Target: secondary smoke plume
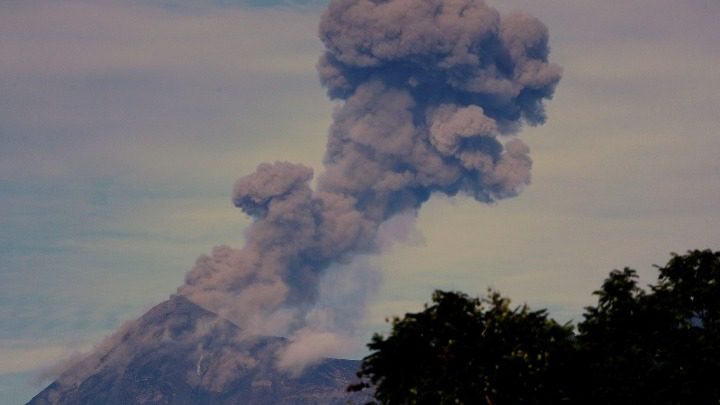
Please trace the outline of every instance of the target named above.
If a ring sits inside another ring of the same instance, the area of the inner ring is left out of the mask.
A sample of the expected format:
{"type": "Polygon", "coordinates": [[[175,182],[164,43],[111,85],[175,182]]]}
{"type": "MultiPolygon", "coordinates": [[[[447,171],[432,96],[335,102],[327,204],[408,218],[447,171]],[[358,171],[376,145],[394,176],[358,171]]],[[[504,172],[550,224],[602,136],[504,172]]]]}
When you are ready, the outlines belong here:
{"type": "MultiPolygon", "coordinates": [[[[316,307],[321,279],[328,269],[347,268],[355,256],[380,252],[382,238],[378,238],[382,225],[399,214],[414,214],[433,193],[466,194],[485,204],[517,195],[530,180],[531,161],[528,146],[515,136],[524,123],[535,125],[545,122],[543,101],[551,97],[562,73],[558,66],[548,63],[548,31],[536,18],[518,13],[503,16],[480,0],[332,0],[320,23],[320,36],[327,49],[317,65],[321,81],[332,99],[342,100],[329,133],[324,169],[314,190],[309,185],[314,172],[303,165],[280,162],[260,165],[255,173],[236,181],[232,202],[253,218],[244,248],[216,247],[210,255],[200,257],[178,293],[237,323],[250,333],[282,333],[294,336],[298,345],[290,347],[279,363],[290,370],[312,360],[313,352],[303,350],[305,342],[314,341],[333,347],[342,345],[335,335],[339,321],[332,309],[316,307]]],[[[373,286],[377,273],[369,270],[367,278],[356,268],[347,277],[360,290],[373,286]]]]}

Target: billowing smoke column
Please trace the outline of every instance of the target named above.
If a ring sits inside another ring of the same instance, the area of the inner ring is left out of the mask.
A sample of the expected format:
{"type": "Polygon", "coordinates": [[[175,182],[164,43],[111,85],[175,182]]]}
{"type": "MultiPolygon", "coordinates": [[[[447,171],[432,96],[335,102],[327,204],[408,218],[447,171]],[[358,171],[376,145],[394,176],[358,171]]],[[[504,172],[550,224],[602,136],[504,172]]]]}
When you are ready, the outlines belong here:
{"type": "Polygon", "coordinates": [[[378,232],[383,223],[399,213],[414,213],[433,193],[464,194],[486,203],[514,196],[530,181],[531,162],[527,145],[515,137],[523,123],[540,124],[545,120],[543,101],[551,97],[562,73],[558,66],[548,63],[548,31],[536,18],[517,13],[501,17],[498,12],[480,0],[332,0],[320,23],[320,36],[327,49],[317,65],[321,80],[331,98],[342,100],[329,133],[324,172],[319,178],[315,191],[310,187],[313,171],[305,166],[282,162],[260,165],[256,172],[237,181],[234,188],[233,203],[254,218],[244,248],[216,247],[211,255],[200,257],[178,292],[256,333],[286,333],[301,337],[308,332],[310,319],[325,316],[314,310],[320,279],[327,270],[350,261],[354,256],[379,252],[378,232]]]}

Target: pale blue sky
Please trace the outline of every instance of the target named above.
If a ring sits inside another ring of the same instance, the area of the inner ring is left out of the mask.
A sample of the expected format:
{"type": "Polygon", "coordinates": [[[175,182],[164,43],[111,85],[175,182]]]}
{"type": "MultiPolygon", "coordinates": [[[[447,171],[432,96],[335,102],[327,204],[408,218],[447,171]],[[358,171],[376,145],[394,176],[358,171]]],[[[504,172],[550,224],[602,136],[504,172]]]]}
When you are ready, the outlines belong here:
{"type": "MultiPolygon", "coordinates": [[[[21,404],[42,388],[33,384],[40,372],[77,350],[86,349],[126,321],[173,293],[196,258],[218,244],[241,245],[248,219],[229,203],[232,183],[263,161],[290,160],[320,169],[325,139],[333,108],[317,81],[314,64],[322,49],[315,29],[324,4],[312,1],[294,6],[285,1],[257,2],[34,0],[0,2],[0,404],[21,404]]],[[[384,317],[420,308],[434,288],[454,288],[478,295],[492,285],[517,301],[548,308],[560,319],[575,319],[592,300],[590,294],[613,267],[635,266],[648,283],[653,275],[652,264],[665,263],[671,251],[720,247],[720,74],[720,4],[713,0],[636,0],[614,4],[590,1],[516,0],[490,3],[504,11],[519,8],[539,17],[551,30],[552,60],[564,67],[564,77],[548,107],[548,124],[522,132],[534,158],[533,184],[517,197],[489,207],[466,199],[434,198],[421,212],[413,239],[372,262],[383,269],[383,282],[368,312],[366,335],[383,328],[384,317]]]]}

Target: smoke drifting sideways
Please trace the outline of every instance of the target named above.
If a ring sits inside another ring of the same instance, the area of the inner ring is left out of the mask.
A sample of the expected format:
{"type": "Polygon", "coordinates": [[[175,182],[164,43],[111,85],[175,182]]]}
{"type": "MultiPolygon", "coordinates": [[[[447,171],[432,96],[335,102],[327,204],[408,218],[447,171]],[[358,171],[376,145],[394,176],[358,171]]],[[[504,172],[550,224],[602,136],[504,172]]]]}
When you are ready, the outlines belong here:
{"type": "Polygon", "coordinates": [[[259,165],[256,172],[236,181],[232,202],[255,220],[246,232],[246,244],[241,250],[219,245],[210,254],[199,258],[178,293],[232,321],[251,334],[277,334],[290,336],[292,343],[278,360],[282,368],[296,371],[334,350],[341,350],[355,323],[363,315],[365,299],[377,284],[377,271],[353,260],[381,252],[394,223],[414,217],[422,204],[434,193],[467,195],[484,204],[515,196],[530,182],[531,159],[527,145],[516,137],[523,124],[538,125],[545,121],[544,101],[551,98],[562,73],[559,66],[549,63],[548,30],[538,19],[518,12],[503,16],[480,0],[332,0],[321,18],[319,33],[326,49],[316,68],[330,98],[342,101],[330,129],[323,172],[312,189],[313,170],[302,165],[283,162],[259,165]],[[322,305],[326,290],[338,287],[353,305],[322,305]],[[322,285],[335,271],[337,284],[324,289],[322,285]]]}

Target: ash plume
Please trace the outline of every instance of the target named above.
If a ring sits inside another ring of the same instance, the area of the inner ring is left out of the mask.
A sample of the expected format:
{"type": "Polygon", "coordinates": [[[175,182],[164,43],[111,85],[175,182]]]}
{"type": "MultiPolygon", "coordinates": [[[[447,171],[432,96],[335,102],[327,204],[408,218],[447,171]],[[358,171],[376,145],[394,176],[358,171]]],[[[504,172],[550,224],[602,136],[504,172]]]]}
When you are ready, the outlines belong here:
{"type": "Polygon", "coordinates": [[[378,272],[349,264],[358,257],[379,253],[388,238],[379,236],[383,223],[400,214],[412,216],[433,193],[468,195],[480,202],[490,203],[517,195],[530,181],[531,160],[528,146],[516,137],[523,124],[538,125],[545,121],[544,100],[550,99],[561,76],[561,68],[548,62],[548,31],[536,18],[518,12],[503,16],[480,0],[332,0],[321,19],[319,35],[326,48],[316,67],[331,99],[341,100],[330,129],[324,165],[315,189],[310,186],[314,172],[304,165],[281,162],[260,165],[256,172],[238,180],[233,191],[233,204],[255,219],[246,234],[246,245],[240,249],[221,246],[199,258],[178,293],[228,319],[252,334],[282,334],[297,338],[279,363],[291,371],[323,355],[308,346],[321,341],[329,347],[341,348],[338,338],[349,335],[346,315],[329,308],[318,308],[321,281],[326,272],[345,267],[347,280],[355,280],[355,298],[361,305],[376,282],[378,272]]]}

